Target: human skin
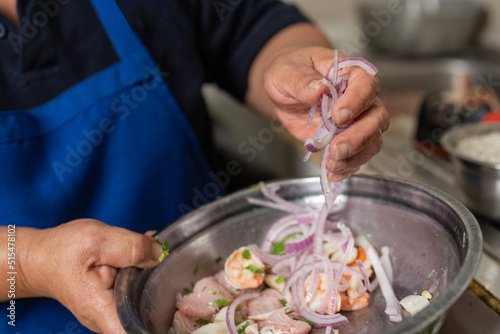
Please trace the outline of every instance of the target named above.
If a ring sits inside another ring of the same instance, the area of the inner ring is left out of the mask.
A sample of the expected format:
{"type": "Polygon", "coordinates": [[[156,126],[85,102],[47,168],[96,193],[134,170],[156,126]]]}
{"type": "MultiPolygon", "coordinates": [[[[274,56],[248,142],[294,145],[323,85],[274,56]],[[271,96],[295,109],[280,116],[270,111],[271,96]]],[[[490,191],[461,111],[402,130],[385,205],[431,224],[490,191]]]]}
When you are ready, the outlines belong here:
{"type": "MultiPolygon", "coordinates": [[[[118,268],[132,266],[143,268],[154,267],[161,253],[161,246],[150,237],[90,219],[80,219],[47,229],[16,227],[16,298],[38,297],[42,296],[57,299],[74,314],[81,323],[93,331],[105,333],[124,333],[118,318],[114,302],[113,287],[118,268]]],[[[284,29],[271,39],[260,52],[252,65],[249,76],[249,88],[245,98],[249,106],[269,116],[276,115],[292,134],[300,141],[314,134],[314,126],[305,129],[309,106],[319,103],[320,95],[329,91],[320,81],[333,64],[333,50],[324,35],[312,24],[296,24],[284,29]]],[[[348,76],[349,83],[345,93],[333,107],[333,119],[340,125],[352,119],[354,123],[344,132],[335,138],[331,145],[330,154],[335,159],[329,158],[327,165],[329,169],[335,168],[335,173],[328,174],[329,180],[337,180],[348,177],[380,150],[381,144],[381,134],[390,126],[387,112],[377,97],[380,87],[377,79],[358,68],[351,68],[344,71],[348,76]],[[347,145],[346,153],[342,153],[343,144],[347,145]],[[349,112],[342,114],[343,109],[349,112]]],[[[7,265],[7,251],[1,251],[0,256],[0,301],[7,301],[9,286],[5,276],[10,271],[7,265]]],[[[7,228],[3,225],[0,229],[0,249],[8,249],[7,228]]],[[[15,14],[15,7],[3,6],[8,3],[16,5],[14,1],[1,2],[0,12],[15,14]]]]}
{"type": "MultiPolygon", "coordinates": [[[[318,105],[322,94],[328,94],[329,90],[321,81],[327,74],[333,65],[334,59],[334,52],[329,42],[322,32],[310,23],[299,23],[286,28],[273,37],[261,51],[255,60],[249,75],[249,87],[245,100],[251,107],[267,116],[277,116],[292,135],[301,141],[314,135],[319,119],[319,113],[310,127],[306,128],[309,110],[312,105],[318,105]]],[[[331,172],[326,175],[330,181],[340,181],[350,176],[379,151],[382,145],[382,133],[388,129],[390,123],[389,116],[378,95],[380,88],[379,80],[358,67],[352,67],[339,72],[348,74],[348,84],[344,94],[337,100],[333,107],[332,118],[339,125],[355,120],[344,132],[334,138],[330,145],[330,156],[327,160],[327,167],[331,172]]],[[[340,59],[347,58],[341,54],[340,59]]]]}

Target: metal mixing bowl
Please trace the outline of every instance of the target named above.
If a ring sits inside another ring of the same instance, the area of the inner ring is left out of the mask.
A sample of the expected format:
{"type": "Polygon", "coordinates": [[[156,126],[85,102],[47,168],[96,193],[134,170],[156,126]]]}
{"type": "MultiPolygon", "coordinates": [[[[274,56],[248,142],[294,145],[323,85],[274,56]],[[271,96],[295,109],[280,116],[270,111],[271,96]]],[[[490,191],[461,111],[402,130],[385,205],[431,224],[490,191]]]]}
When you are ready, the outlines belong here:
{"type": "Polygon", "coordinates": [[[400,2],[389,1],[364,3],[359,8],[363,31],[371,46],[379,50],[400,55],[419,56],[451,55],[463,52],[470,46],[479,29],[480,25],[485,19],[485,12],[480,4],[474,2],[429,0],[425,1],[417,0],[400,2]]]}
{"type": "Polygon", "coordinates": [[[456,127],[445,132],[441,140],[441,144],[446,151],[450,154],[454,166],[454,170],[457,184],[463,193],[462,200],[466,206],[474,212],[499,224],[500,224],[500,164],[497,165],[476,160],[459,153],[456,150],[456,146],[459,141],[470,136],[486,134],[492,132],[500,132],[500,123],[492,123],[488,124],[476,123],[474,124],[468,124],[456,127]]]}
{"type": "MultiPolygon", "coordinates": [[[[376,247],[386,245],[392,248],[392,260],[394,268],[394,289],[398,298],[428,289],[434,296],[430,306],[411,318],[405,314],[403,322],[399,324],[390,323],[384,312],[385,302],[379,288],[373,293],[368,308],[354,312],[344,312],[350,323],[339,328],[342,334],[357,333],[437,333],[447,311],[467,288],[479,263],[482,247],[481,233],[477,222],[472,214],[461,204],[445,193],[411,182],[388,178],[368,176],[353,176],[343,184],[342,194],[336,199],[345,203],[345,208],[330,219],[340,219],[349,224],[354,231],[366,235],[376,247]]],[[[220,257],[224,259],[237,247],[254,243],[260,243],[270,223],[281,217],[283,213],[250,205],[246,200],[248,196],[262,198],[259,189],[248,189],[223,198],[199,209],[161,232],[158,239],[169,241],[173,250],[163,263],[154,269],[144,270],[129,268],[120,270],[115,285],[116,303],[119,317],[125,329],[130,333],[166,333],[172,322],[176,294],[191,286],[191,282],[213,274],[222,269],[224,261],[217,264],[215,260],[220,257]]],[[[305,178],[272,183],[280,186],[279,196],[295,202],[321,206],[323,199],[318,178],[305,178]]],[[[324,329],[315,329],[312,333],[324,333],[324,329]]]]}

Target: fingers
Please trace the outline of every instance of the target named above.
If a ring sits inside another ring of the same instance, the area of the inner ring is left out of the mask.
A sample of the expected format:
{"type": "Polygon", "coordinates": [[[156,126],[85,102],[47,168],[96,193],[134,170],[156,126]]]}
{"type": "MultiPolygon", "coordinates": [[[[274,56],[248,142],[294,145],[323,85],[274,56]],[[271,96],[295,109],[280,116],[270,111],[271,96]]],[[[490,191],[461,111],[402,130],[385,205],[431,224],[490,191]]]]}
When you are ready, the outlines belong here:
{"type": "Polygon", "coordinates": [[[308,47],[282,54],[272,62],[266,75],[265,85],[267,93],[277,106],[284,107],[291,111],[303,110],[309,106],[318,104],[321,95],[330,93],[328,87],[321,83],[322,79],[327,75],[334,61],[334,51],[328,48],[316,47],[308,47]]]}
{"type": "Polygon", "coordinates": [[[148,268],[153,267],[159,264],[158,260],[162,252],[161,244],[157,242],[150,236],[133,232],[126,229],[112,226],[96,221],[90,221],[86,224],[82,224],[80,235],[85,249],[93,254],[89,259],[91,266],[95,266],[106,265],[118,268],[133,266],[141,268],[148,268]]]}
{"type": "Polygon", "coordinates": [[[330,145],[330,156],[327,161],[327,168],[332,172],[329,178],[331,181],[343,179],[350,175],[362,165],[370,160],[371,157],[378,153],[382,145],[382,133],[388,129],[390,123],[388,114],[380,100],[377,98],[372,106],[370,107],[362,114],[342,133],[335,138],[330,145]]]}
{"type": "Polygon", "coordinates": [[[344,93],[336,102],[333,107],[332,118],[337,124],[344,124],[355,118],[372,105],[380,92],[380,84],[377,78],[366,73],[363,69],[356,67],[348,68],[348,85],[344,93]]]}

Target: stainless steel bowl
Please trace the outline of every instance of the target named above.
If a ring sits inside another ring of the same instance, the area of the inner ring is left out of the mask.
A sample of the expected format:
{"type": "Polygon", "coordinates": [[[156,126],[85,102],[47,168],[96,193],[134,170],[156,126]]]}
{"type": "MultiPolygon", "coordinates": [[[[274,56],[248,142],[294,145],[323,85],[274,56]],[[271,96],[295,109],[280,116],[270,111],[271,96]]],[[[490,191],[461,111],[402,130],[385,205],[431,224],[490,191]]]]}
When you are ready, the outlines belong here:
{"type": "Polygon", "coordinates": [[[387,1],[363,4],[359,8],[363,31],[371,46],[379,50],[400,55],[419,56],[451,55],[463,52],[472,44],[473,39],[479,30],[481,24],[485,19],[485,12],[481,6],[475,2],[428,0],[409,0],[400,2],[387,1]]]}
{"type": "Polygon", "coordinates": [[[456,146],[459,141],[474,135],[486,134],[492,132],[500,132],[500,123],[485,124],[477,123],[459,126],[445,132],[441,140],[441,144],[446,151],[450,154],[454,166],[454,170],[457,184],[461,189],[463,193],[462,200],[469,209],[483,217],[488,218],[500,224],[500,165],[482,162],[464,155],[457,152],[456,146]]]}
{"type": "MultiPolygon", "coordinates": [[[[384,245],[392,247],[394,271],[394,290],[399,298],[428,289],[435,295],[431,305],[412,318],[405,316],[401,324],[392,324],[384,313],[385,303],[380,290],[373,293],[368,307],[357,312],[345,313],[349,320],[348,324],[340,327],[342,333],[437,333],[447,311],[467,288],[479,263],[482,247],[481,233],[476,219],[464,206],[445,193],[411,182],[388,178],[368,176],[354,176],[345,182],[339,200],[345,203],[344,209],[330,219],[341,219],[350,225],[354,231],[365,234],[377,247],[384,245]]],[[[144,270],[129,268],[120,270],[115,285],[116,304],[121,322],[128,333],[166,333],[171,324],[175,308],[175,296],[185,288],[190,288],[192,282],[221,270],[224,263],[217,264],[215,260],[219,257],[226,258],[235,248],[253,243],[260,243],[269,225],[284,213],[252,206],[246,200],[247,196],[262,197],[258,189],[248,189],[223,198],[199,209],[161,232],[159,238],[168,240],[173,250],[164,262],[154,269],[144,270]]],[[[323,199],[318,178],[304,178],[273,183],[281,187],[279,195],[294,202],[321,205],[323,199]]],[[[324,329],[315,329],[313,333],[323,333],[324,329]]]]}

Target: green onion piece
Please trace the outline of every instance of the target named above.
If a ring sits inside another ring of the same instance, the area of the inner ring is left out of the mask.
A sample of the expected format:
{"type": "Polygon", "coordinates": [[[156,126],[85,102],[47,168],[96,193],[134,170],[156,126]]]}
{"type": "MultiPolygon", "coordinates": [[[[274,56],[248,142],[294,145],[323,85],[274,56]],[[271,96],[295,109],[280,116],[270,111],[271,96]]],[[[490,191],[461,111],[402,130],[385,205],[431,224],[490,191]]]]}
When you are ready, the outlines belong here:
{"type": "Polygon", "coordinates": [[[222,257],[219,256],[216,260],[215,258],[215,263],[218,264],[222,261],[222,257]]]}
{"type": "Polygon", "coordinates": [[[242,253],[242,257],[245,259],[249,259],[251,258],[251,254],[249,250],[248,249],[244,249],[242,253]]]}
{"type": "Polygon", "coordinates": [[[218,299],[214,301],[213,304],[219,307],[228,306],[229,304],[229,302],[227,300],[223,299],[218,299]]]}
{"type": "Polygon", "coordinates": [[[286,251],[285,243],[283,242],[273,242],[272,245],[272,254],[277,255],[285,255],[286,251]]]}
{"type": "Polygon", "coordinates": [[[210,323],[210,321],[208,319],[204,318],[194,318],[192,321],[194,322],[196,326],[201,327],[210,323]]]}
{"type": "Polygon", "coordinates": [[[263,271],[261,269],[254,265],[249,265],[243,268],[249,270],[253,273],[256,274],[263,274],[263,271]]]}
{"type": "Polygon", "coordinates": [[[247,321],[237,330],[238,334],[242,334],[246,332],[245,331],[248,326],[248,321],[247,321]]]}
{"type": "Polygon", "coordinates": [[[278,284],[279,284],[285,281],[285,277],[283,276],[281,276],[279,277],[274,281],[278,284]]]}
{"type": "MultiPolygon", "coordinates": [[[[161,241],[162,251],[162,252],[158,260],[161,263],[169,254],[169,245],[168,241],[161,241]]],[[[156,236],[155,235],[155,240],[158,241],[158,237],[156,236]]]]}
{"type": "Polygon", "coordinates": [[[287,302],[285,300],[281,299],[279,300],[282,305],[285,306],[286,306],[287,302]]]}

